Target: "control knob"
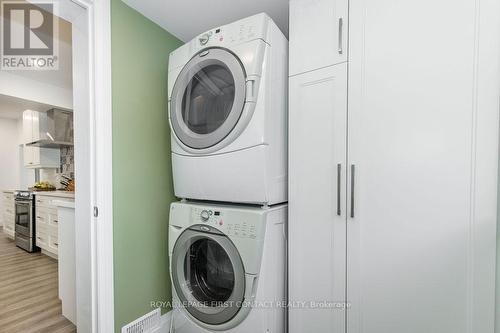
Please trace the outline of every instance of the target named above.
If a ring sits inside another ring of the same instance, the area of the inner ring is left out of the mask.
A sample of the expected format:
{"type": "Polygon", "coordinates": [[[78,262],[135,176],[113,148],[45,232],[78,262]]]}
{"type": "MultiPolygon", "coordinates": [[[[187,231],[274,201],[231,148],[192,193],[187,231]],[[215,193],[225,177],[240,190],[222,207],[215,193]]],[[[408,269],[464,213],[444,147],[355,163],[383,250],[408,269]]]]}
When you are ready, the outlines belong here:
{"type": "Polygon", "coordinates": [[[210,34],[208,33],[204,33],[206,34],[201,35],[199,39],[200,44],[202,45],[206,45],[208,42],[210,38],[210,34]]]}
{"type": "Polygon", "coordinates": [[[210,216],[209,211],[207,210],[203,210],[200,215],[201,220],[205,222],[209,220],[210,216]]]}

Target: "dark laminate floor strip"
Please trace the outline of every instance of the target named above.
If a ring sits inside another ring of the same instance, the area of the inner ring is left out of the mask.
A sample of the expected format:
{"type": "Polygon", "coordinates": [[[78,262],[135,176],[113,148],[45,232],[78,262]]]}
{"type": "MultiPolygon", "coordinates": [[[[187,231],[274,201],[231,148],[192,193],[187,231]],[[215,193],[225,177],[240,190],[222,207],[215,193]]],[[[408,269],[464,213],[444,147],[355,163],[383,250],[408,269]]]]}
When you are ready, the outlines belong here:
{"type": "Polygon", "coordinates": [[[7,238],[0,227],[0,333],[65,333],[76,332],[75,326],[61,315],[61,303],[58,297],[58,280],[57,261],[40,253],[30,254],[16,247],[13,241],[7,238]]]}

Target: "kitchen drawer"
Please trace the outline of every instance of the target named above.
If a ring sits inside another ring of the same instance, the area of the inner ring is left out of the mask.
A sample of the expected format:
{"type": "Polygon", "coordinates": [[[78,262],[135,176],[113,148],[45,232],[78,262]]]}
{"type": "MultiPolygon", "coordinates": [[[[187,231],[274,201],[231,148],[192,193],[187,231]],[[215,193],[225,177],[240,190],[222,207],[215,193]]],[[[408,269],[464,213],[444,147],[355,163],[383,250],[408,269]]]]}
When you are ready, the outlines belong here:
{"type": "Polygon", "coordinates": [[[36,232],[37,234],[40,233],[48,234],[49,232],[49,225],[45,223],[41,223],[37,222],[36,225],[36,232]]]}
{"type": "Polygon", "coordinates": [[[10,226],[4,225],[4,229],[3,230],[4,234],[5,234],[11,237],[12,238],[16,237],[15,236],[15,231],[13,226],[10,226]]]}
{"type": "Polygon", "coordinates": [[[58,239],[57,235],[48,235],[48,251],[57,255],[58,253],[58,248],[59,244],[58,243],[58,239]]]}
{"type": "Polygon", "coordinates": [[[13,198],[11,199],[5,199],[3,200],[3,204],[4,210],[8,209],[9,210],[13,211],[11,212],[13,213],[15,209],[15,202],[13,198]]]}
{"type": "Polygon", "coordinates": [[[48,235],[46,233],[37,231],[36,236],[36,246],[37,246],[45,250],[47,250],[48,249],[49,239],[48,235]]]}
{"type": "Polygon", "coordinates": [[[48,214],[50,212],[51,208],[44,206],[36,206],[35,208],[35,212],[38,214],[48,214]]]}
{"type": "Polygon", "coordinates": [[[5,199],[3,200],[9,201],[13,201],[14,199],[14,194],[10,193],[3,193],[3,196],[1,196],[5,199]]]}
{"type": "Polygon", "coordinates": [[[15,206],[13,205],[8,205],[10,206],[5,205],[4,208],[4,213],[9,214],[14,216],[15,214],[15,206]]]}
{"type": "Polygon", "coordinates": [[[57,212],[52,212],[48,214],[48,221],[49,225],[55,227],[57,231],[58,223],[58,217],[57,212]]]}
{"type": "Polygon", "coordinates": [[[9,231],[7,232],[14,233],[15,231],[15,224],[4,224],[4,230],[9,231]]]}
{"type": "Polygon", "coordinates": [[[37,212],[36,215],[36,221],[37,225],[41,224],[48,225],[49,223],[49,214],[45,214],[40,212],[37,212]]]}
{"type": "Polygon", "coordinates": [[[54,209],[55,208],[51,203],[54,199],[53,197],[43,196],[35,196],[36,204],[35,203],[36,209],[39,209],[40,207],[45,208],[50,208],[54,209]]]}
{"type": "Polygon", "coordinates": [[[4,212],[2,216],[3,218],[3,224],[6,225],[15,225],[15,215],[12,213],[10,213],[4,212]]]}
{"type": "Polygon", "coordinates": [[[55,237],[58,237],[58,226],[53,226],[49,225],[47,228],[47,232],[50,236],[51,235],[55,237]]]}

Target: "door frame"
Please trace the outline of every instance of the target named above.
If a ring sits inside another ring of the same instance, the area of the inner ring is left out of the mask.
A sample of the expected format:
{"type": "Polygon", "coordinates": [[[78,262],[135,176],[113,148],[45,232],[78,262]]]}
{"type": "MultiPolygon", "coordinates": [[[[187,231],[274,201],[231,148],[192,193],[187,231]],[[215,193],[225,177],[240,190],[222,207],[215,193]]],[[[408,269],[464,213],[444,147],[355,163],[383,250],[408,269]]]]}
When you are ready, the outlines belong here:
{"type": "MultiPolygon", "coordinates": [[[[86,323],[82,332],[103,333],[114,332],[114,282],[113,259],[113,222],[112,169],[112,113],[111,60],[111,0],[70,0],[85,11],[82,19],[73,22],[70,12],[69,21],[73,24],[73,28],[82,28],[87,36],[85,45],[75,45],[89,58],[85,65],[74,63],[73,73],[88,76],[88,84],[83,91],[74,90],[73,99],[88,99],[88,114],[85,120],[88,131],[75,131],[75,143],[82,142],[82,148],[75,152],[75,159],[87,162],[80,165],[80,171],[90,176],[89,184],[80,184],[77,188],[75,200],[77,208],[76,215],[76,224],[90,224],[84,231],[89,233],[85,246],[91,253],[90,264],[90,283],[88,311],[84,310],[91,319],[91,323],[86,323]]],[[[63,2],[59,2],[60,6],[67,6],[63,2]]],[[[79,288],[77,279],[77,294],[79,288]]]]}
{"type": "Polygon", "coordinates": [[[112,162],[112,107],[111,66],[111,4],[109,0],[71,0],[86,9],[88,22],[89,42],[88,46],[89,54],[89,66],[91,94],[90,118],[93,120],[94,130],[90,137],[91,145],[90,157],[94,159],[92,181],[94,199],[88,210],[94,227],[91,236],[92,258],[92,332],[114,332],[114,282],[113,259],[113,209],[112,162]]]}

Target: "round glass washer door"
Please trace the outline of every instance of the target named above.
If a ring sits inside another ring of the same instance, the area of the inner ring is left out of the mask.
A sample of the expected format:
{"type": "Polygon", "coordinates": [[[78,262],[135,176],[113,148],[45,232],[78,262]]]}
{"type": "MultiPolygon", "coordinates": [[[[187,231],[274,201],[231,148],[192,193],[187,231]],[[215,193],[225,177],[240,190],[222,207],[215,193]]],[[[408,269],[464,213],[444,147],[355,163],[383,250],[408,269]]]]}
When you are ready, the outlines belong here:
{"type": "Polygon", "coordinates": [[[237,57],[228,51],[218,48],[212,48],[199,53],[190,60],[181,71],[174,85],[171,98],[170,111],[171,124],[176,135],[183,144],[194,149],[202,149],[211,147],[219,143],[234,129],[240,118],[245,104],[246,82],[246,77],[244,69],[237,57]]]}
{"type": "Polygon", "coordinates": [[[172,274],[174,286],[182,306],[195,318],[206,324],[219,325],[229,321],[237,314],[243,304],[245,289],[245,274],[242,261],[234,244],[224,235],[188,229],[181,234],[174,247],[172,261],[172,274]]]}

